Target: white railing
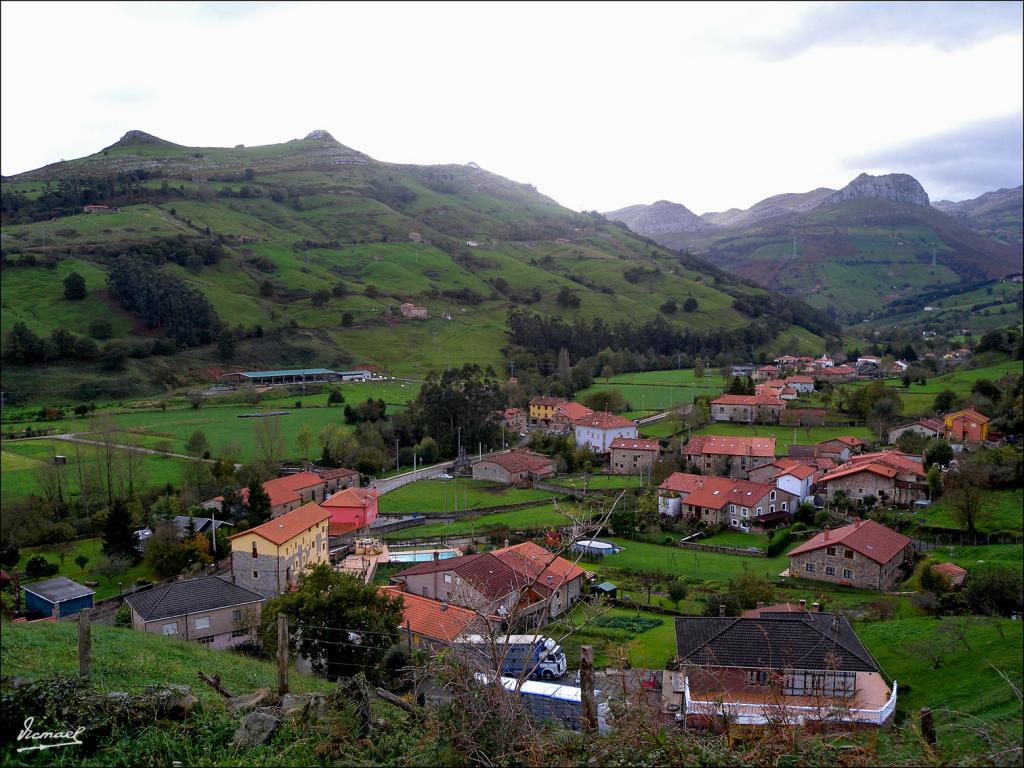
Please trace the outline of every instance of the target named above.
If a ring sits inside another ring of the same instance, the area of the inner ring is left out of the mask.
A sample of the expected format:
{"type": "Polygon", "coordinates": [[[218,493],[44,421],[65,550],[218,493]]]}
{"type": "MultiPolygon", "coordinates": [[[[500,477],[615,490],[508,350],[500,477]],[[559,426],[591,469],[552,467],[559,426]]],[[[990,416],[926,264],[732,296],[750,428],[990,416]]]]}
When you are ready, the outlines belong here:
{"type": "Polygon", "coordinates": [[[807,721],[825,721],[856,722],[877,725],[882,725],[891,717],[896,707],[897,693],[897,682],[893,681],[891,696],[881,708],[876,709],[814,706],[789,705],[782,703],[747,704],[730,702],[691,699],[688,678],[684,677],[684,713],[712,717],[724,717],[739,725],[765,725],[783,718],[801,724],[807,721]]]}

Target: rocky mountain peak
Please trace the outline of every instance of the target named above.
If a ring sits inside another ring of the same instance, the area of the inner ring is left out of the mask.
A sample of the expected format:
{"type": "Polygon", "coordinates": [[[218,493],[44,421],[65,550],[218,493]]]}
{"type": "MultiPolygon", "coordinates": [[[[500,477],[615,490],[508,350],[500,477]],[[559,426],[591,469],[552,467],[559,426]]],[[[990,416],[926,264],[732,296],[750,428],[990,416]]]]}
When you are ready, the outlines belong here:
{"type": "Polygon", "coordinates": [[[126,146],[130,146],[144,144],[152,144],[174,146],[173,142],[170,142],[140,130],[129,130],[111,147],[126,146]]]}
{"type": "Polygon", "coordinates": [[[304,140],[310,140],[325,141],[337,144],[337,140],[326,130],[318,129],[309,133],[304,140]]]}
{"type": "Polygon", "coordinates": [[[929,206],[929,198],[925,190],[915,178],[907,174],[891,174],[876,176],[862,173],[842,189],[826,198],[820,204],[824,206],[831,206],[855,199],[880,199],[908,203],[925,207],[929,206]]]}
{"type": "Polygon", "coordinates": [[[652,204],[632,206],[605,214],[608,218],[625,223],[630,229],[639,234],[654,238],[658,235],[703,232],[716,229],[716,226],[700,218],[683,205],[666,200],[660,200],[652,204]]]}

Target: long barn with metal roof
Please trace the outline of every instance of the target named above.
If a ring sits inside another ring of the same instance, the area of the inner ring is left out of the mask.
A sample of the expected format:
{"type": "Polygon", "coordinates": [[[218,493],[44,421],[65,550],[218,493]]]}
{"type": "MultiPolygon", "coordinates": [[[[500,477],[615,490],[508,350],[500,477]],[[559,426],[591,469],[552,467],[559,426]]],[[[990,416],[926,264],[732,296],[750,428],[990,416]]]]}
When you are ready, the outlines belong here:
{"type": "Polygon", "coordinates": [[[324,368],[303,368],[275,370],[239,372],[224,374],[219,378],[235,383],[250,383],[265,386],[286,384],[317,383],[338,381],[365,380],[372,378],[371,372],[366,370],[336,371],[324,368]]]}

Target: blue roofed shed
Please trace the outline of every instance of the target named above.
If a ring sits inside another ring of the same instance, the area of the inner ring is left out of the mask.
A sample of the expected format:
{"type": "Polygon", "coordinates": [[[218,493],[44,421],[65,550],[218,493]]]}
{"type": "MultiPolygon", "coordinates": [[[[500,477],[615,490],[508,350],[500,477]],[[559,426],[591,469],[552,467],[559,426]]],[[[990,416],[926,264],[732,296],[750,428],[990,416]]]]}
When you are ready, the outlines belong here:
{"type": "Polygon", "coordinates": [[[62,576],[28,584],[22,587],[25,594],[26,611],[37,611],[48,615],[54,615],[54,606],[58,607],[57,617],[62,618],[78,614],[82,608],[89,608],[93,607],[94,590],[62,576]]]}

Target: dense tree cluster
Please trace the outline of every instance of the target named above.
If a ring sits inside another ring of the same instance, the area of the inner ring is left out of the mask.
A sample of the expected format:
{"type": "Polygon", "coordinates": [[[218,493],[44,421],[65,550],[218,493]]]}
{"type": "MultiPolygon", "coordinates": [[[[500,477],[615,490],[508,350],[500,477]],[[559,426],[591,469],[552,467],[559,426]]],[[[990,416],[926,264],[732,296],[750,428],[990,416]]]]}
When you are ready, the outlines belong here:
{"type": "Polygon", "coordinates": [[[124,307],[139,316],[148,328],[163,328],[179,346],[192,346],[210,343],[220,329],[220,322],[214,309],[201,292],[181,279],[136,258],[123,257],[115,263],[108,276],[109,293],[124,307]]]}
{"type": "Polygon", "coordinates": [[[34,198],[20,192],[0,192],[0,207],[5,225],[45,220],[79,213],[84,205],[99,204],[112,199],[130,199],[146,192],[142,182],[154,176],[150,171],[140,169],[96,178],[88,177],[63,179],[53,185],[48,184],[42,193],[34,198]]]}

